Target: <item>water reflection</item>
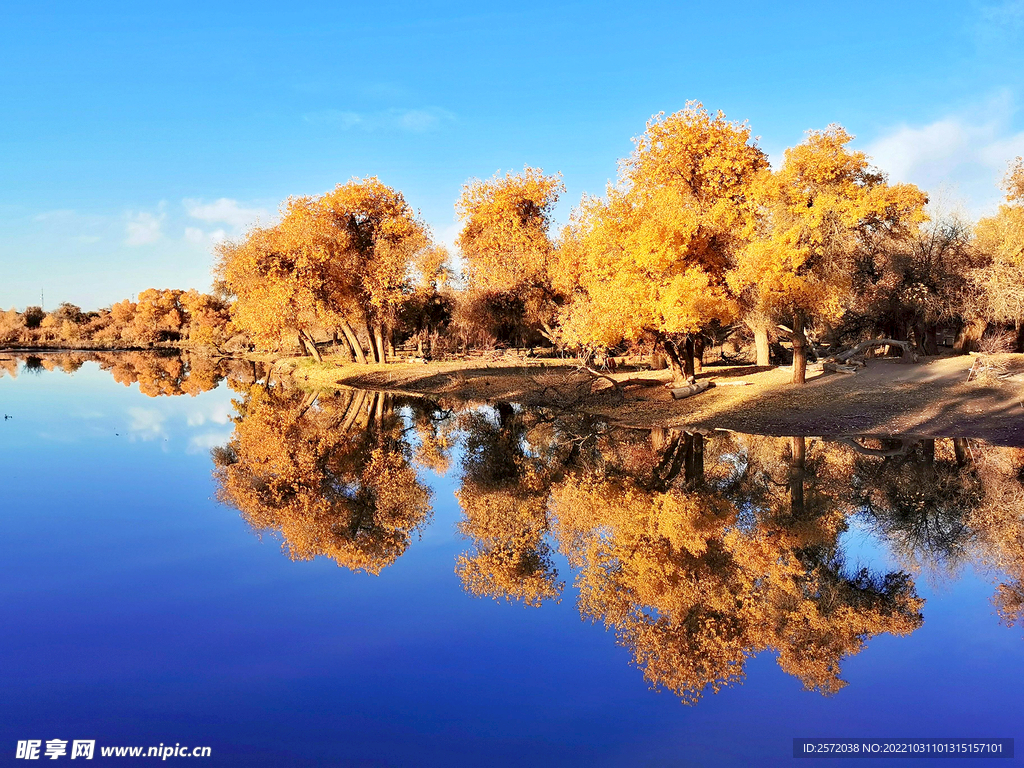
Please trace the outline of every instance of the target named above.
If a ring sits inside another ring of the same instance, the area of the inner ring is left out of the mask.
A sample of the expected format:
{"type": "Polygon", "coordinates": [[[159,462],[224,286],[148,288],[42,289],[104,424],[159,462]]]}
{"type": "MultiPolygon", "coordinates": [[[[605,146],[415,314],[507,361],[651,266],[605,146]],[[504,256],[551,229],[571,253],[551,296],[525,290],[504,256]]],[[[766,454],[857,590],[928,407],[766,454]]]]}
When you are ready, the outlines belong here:
{"type": "Polygon", "coordinates": [[[220,500],[237,508],[256,532],[279,536],[287,556],[300,561],[324,556],[353,571],[378,574],[404,554],[432,519],[432,498],[426,471],[457,476],[458,528],[467,544],[453,566],[467,593],[538,608],[570,594],[581,615],[612,630],[652,686],[667,689],[689,704],[742,680],[747,660],[767,651],[807,689],[830,695],[843,687],[842,664],[879,634],[910,635],[924,623],[916,581],[954,579],[966,565],[990,571],[996,584],[993,601],[1005,624],[1024,624],[1024,450],[963,439],[777,437],[658,428],[648,431],[616,428],[578,412],[432,401],[349,389],[315,395],[286,386],[263,364],[200,358],[94,354],[38,357],[25,367],[72,372],[92,359],[125,385],[137,382],[148,395],[196,394],[225,379],[236,393],[233,436],[213,453],[220,500]],[[893,555],[896,569],[852,567],[847,561],[843,535],[854,526],[870,530],[893,555]]]}

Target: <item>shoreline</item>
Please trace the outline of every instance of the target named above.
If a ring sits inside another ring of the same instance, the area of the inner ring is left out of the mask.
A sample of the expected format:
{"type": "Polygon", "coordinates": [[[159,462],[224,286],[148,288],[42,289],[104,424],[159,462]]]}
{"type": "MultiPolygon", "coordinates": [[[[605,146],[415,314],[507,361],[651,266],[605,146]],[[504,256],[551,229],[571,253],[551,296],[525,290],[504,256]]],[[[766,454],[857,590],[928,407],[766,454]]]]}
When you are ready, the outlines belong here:
{"type": "Polygon", "coordinates": [[[761,368],[751,365],[707,365],[697,380],[710,380],[718,385],[687,399],[674,400],[667,387],[669,371],[624,371],[608,374],[617,381],[650,379],[651,386],[628,386],[618,394],[610,383],[581,372],[573,362],[547,359],[526,365],[498,360],[360,365],[327,359],[322,364],[295,358],[277,360],[275,369],[306,389],[320,390],[353,387],[435,398],[486,403],[509,401],[531,406],[571,408],[599,416],[620,426],[648,429],[652,427],[719,429],[768,435],[904,435],[975,438],[999,445],[1024,446],[1024,353],[994,356],[1011,375],[1007,380],[985,377],[967,381],[977,356],[939,356],[911,365],[892,359],[873,359],[855,375],[819,373],[802,386],[790,384],[791,368],[761,368]]]}
{"type": "MultiPolygon", "coordinates": [[[[579,368],[574,359],[481,357],[445,362],[399,362],[362,365],[327,356],[321,364],[307,358],[252,354],[223,357],[268,365],[272,376],[287,379],[306,390],[327,391],[348,387],[465,403],[515,402],[528,406],[585,412],[619,426],[643,429],[658,427],[698,430],[723,430],[777,436],[797,435],[958,437],[979,439],[995,445],[1024,446],[1024,354],[1006,354],[986,357],[1005,375],[968,378],[977,355],[949,355],[927,358],[913,365],[886,358],[869,359],[867,366],[853,375],[816,373],[804,386],[790,384],[791,369],[738,364],[708,364],[697,378],[717,385],[684,400],[674,400],[668,387],[670,371],[624,369],[596,379],[579,368]],[[623,388],[618,392],[610,380],[614,380],[623,388]]],[[[6,347],[0,353],[9,355],[141,352],[204,352],[176,347],[103,349],[6,347]]]]}

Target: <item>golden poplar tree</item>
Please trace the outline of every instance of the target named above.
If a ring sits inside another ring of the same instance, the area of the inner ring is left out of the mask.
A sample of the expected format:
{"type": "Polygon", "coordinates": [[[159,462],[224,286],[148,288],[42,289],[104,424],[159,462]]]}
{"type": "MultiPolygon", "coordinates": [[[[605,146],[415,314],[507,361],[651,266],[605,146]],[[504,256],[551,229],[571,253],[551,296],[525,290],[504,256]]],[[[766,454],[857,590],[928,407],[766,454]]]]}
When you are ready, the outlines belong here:
{"type": "Polygon", "coordinates": [[[456,210],[462,227],[456,243],[465,261],[469,286],[465,301],[489,304],[516,303],[520,324],[537,329],[550,340],[554,341],[553,321],[561,298],[553,286],[552,275],[555,247],[549,235],[552,212],[564,187],[560,175],[545,175],[541,169],[527,167],[520,173],[511,173],[486,180],[472,180],[464,185],[456,210]]]}
{"type": "Polygon", "coordinates": [[[924,219],[925,194],[911,184],[887,184],[884,175],[870,168],[866,155],[847,146],[853,137],[837,125],[822,131],[812,131],[805,142],[787,151],[782,167],[774,173],[760,173],[751,191],[758,208],[747,244],[738,253],[737,265],[729,272],[728,283],[750,311],[792,324],[794,357],[793,383],[805,383],[809,320],[838,321],[854,299],[855,280],[860,262],[876,236],[908,237],[924,219]]]}
{"type": "Polygon", "coordinates": [[[674,114],[656,116],[648,123],[646,133],[635,141],[635,152],[621,164],[618,185],[609,187],[605,198],[585,198],[563,235],[560,282],[572,298],[561,316],[568,340],[589,349],[650,338],[665,348],[677,379],[693,377],[694,340],[712,321],[727,322],[736,317],[737,307],[724,280],[743,238],[749,210],[750,183],[768,163],[744,124],[729,122],[721,112],[711,115],[698,103],[674,114]]]}

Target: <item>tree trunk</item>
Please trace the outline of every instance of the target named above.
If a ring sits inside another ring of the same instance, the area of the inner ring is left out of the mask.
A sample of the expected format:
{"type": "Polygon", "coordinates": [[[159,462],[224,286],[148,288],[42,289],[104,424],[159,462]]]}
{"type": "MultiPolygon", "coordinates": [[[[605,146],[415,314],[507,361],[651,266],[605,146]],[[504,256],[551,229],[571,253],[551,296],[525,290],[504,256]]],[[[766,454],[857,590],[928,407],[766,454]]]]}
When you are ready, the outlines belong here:
{"type": "Polygon", "coordinates": [[[342,330],[356,360],[359,364],[367,364],[367,359],[356,334],[349,323],[346,320],[342,325],[342,330]]]}
{"type": "Polygon", "coordinates": [[[922,450],[926,464],[930,465],[934,464],[935,454],[935,439],[923,439],[921,443],[922,450]]]}
{"type": "Polygon", "coordinates": [[[792,383],[804,385],[806,381],[807,353],[807,342],[804,329],[804,317],[802,312],[797,311],[794,316],[792,339],[793,349],[793,370],[792,383]]]}
{"type": "Polygon", "coordinates": [[[668,366],[672,372],[673,381],[676,383],[683,383],[686,381],[683,366],[680,360],[677,348],[674,342],[670,339],[666,338],[662,342],[666,355],[668,366]]]}
{"type": "Polygon", "coordinates": [[[385,330],[383,324],[375,324],[373,330],[374,338],[374,342],[377,352],[378,362],[385,363],[387,359],[385,341],[385,330]]]}
{"type": "Polygon", "coordinates": [[[770,364],[770,351],[768,329],[764,327],[754,328],[754,338],[756,354],[756,365],[759,367],[768,367],[770,364]]]}
{"type": "Polygon", "coordinates": [[[659,452],[663,450],[668,443],[668,430],[664,427],[656,426],[651,428],[650,435],[651,445],[653,450],[659,452]]]}
{"type": "Polygon", "coordinates": [[[693,343],[693,355],[694,375],[702,373],[703,367],[703,357],[706,347],[706,341],[703,336],[695,336],[693,343]]]}
{"type": "Polygon", "coordinates": [[[971,320],[966,322],[964,326],[961,330],[954,345],[955,349],[962,354],[966,354],[972,351],[977,351],[982,337],[987,326],[987,322],[983,320],[971,320]]]}
{"type": "Polygon", "coordinates": [[[667,357],[665,353],[655,347],[651,355],[651,366],[652,370],[663,370],[669,367],[667,357]]]}
{"type": "Polygon", "coordinates": [[[794,518],[801,519],[805,516],[806,509],[805,504],[804,484],[805,470],[806,444],[805,437],[795,435],[791,440],[791,457],[789,471],[789,482],[791,501],[791,511],[794,518]]]}
{"type": "Polygon", "coordinates": [[[925,354],[936,356],[940,354],[938,342],[938,328],[937,323],[931,322],[926,324],[925,335],[925,354]]]}
{"type": "Polygon", "coordinates": [[[395,359],[394,334],[393,327],[387,327],[385,333],[386,344],[387,358],[391,359],[395,359]]]}
{"type": "Polygon", "coordinates": [[[963,467],[967,465],[969,456],[969,449],[967,441],[965,438],[953,438],[953,446],[957,465],[963,467]]]}
{"type": "Polygon", "coordinates": [[[683,348],[682,368],[684,377],[687,382],[692,382],[696,380],[695,359],[695,344],[693,336],[687,335],[685,341],[683,348]]]}

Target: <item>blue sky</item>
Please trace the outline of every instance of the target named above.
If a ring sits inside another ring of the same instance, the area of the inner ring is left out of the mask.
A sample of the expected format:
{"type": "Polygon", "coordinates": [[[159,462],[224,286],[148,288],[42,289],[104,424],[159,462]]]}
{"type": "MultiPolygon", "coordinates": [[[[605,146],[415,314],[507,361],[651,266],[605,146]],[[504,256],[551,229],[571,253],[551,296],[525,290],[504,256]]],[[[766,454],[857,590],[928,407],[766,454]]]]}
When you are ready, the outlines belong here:
{"type": "Polygon", "coordinates": [[[0,307],[35,304],[43,287],[50,307],[64,299],[93,309],[150,287],[209,287],[210,245],[219,238],[236,236],[260,216],[267,222],[287,195],[321,193],[354,176],[374,175],[402,190],[444,241],[455,235],[453,204],[464,180],[529,165],[563,173],[567,189],[557,213],[564,220],[583,192],[600,193],[652,113],[679,110],[692,98],[749,124],[774,159],[808,130],[840,122],[894,179],[913,181],[975,215],[994,209],[1005,163],[1024,152],[1024,2],[696,3],[322,3],[26,3],[6,1],[0,41],[0,307]]]}

